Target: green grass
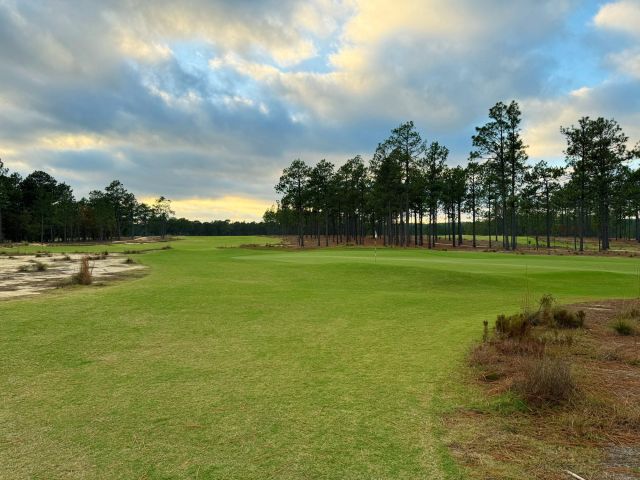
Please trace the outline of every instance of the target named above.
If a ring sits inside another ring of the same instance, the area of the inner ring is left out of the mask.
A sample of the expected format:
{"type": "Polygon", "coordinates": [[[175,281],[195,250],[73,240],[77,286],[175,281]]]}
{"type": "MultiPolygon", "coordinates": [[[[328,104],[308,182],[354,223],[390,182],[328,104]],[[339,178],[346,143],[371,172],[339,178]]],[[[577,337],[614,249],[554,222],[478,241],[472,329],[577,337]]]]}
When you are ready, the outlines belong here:
{"type": "Polygon", "coordinates": [[[458,478],[457,469],[440,441],[439,413],[452,406],[443,400],[457,385],[457,373],[469,343],[482,335],[482,320],[517,309],[527,286],[536,297],[549,291],[562,302],[593,298],[634,296],[637,292],[637,260],[626,258],[524,256],[501,254],[379,249],[375,263],[372,250],[355,248],[297,251],[216,248],[249,243],[265,243],[265,238],[191,238],[173,242],[172,249],[136,256],[136,260],[150,267],[148,276],[107,286],[64,289],[32,299],[0,302],[0,478],[161,478],[336,478],[458,478]]]}

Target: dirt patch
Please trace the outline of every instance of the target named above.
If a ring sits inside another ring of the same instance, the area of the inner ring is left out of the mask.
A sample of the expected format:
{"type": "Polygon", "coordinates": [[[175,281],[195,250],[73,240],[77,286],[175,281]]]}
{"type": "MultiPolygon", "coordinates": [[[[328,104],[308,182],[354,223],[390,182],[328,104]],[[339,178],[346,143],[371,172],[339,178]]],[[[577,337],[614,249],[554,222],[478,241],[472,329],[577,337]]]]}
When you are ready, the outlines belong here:
{"type": "Polygon", "coordinates": [[[480,397],[472,402],[474,407],[458,408],[445,417],[443,427],[445,440],[453,457],[465,468],[469,478],[516,479],[570,479],[567,469],[589,480],[600,479],[623,480],[640,478],[640,301],[611,300],[570,305],[568,309],[573,312],[586,311],[585,327],[580,329],[562,329],[536,326],[529,340],[493,340],[480,344],[472,350],[467,381],[480,386],[480,397]],[[533,406],[515,388],[526,373],[526,365],[540,355],[540,349],[534,348],[542,337],[546,354],[570,363],[578,392],[569,400],[557,405],[533,406]],[[634,325],[636,334],[627,336],[619,335],[610,327],[615,319],[622,316],[634,325]]]}
{"type": "MultiPolygon", "coordinates": [[[[69,281],[72,276],[78,272],[81,259],[87,255],[79,254],[36,254],[38,255],[0,256],[0,300],[26,296],[37,295],[58,287],[69,281]]],[[[115,279],[131,272],[141,272],[145,267],[136,263],[126,263],[127,256],[119,254],[99,255],[89,255],[89,261],[93,278],[97,281],[106,281],[115,279]]]]}

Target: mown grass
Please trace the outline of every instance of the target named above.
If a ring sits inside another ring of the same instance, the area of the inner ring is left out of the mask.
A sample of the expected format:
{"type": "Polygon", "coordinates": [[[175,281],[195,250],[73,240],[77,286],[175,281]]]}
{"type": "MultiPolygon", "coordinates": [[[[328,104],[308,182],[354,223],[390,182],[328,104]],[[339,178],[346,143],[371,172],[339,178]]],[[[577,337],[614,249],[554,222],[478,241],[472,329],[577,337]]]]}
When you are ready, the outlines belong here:
{"type": "MultiPolygon", "coordinates": [[[[638,291],[636,262],[629,258],[559,257],[379,249],[375,263],[372,249],[336,249],[301,251],[259,250],[217,247],[265,243],[265,238],[190,238],[171,243],[172,249],[135,256],[137,261],[150,267],[149,276],[100,288],[90,287],[57,291],[35,299],[0,302],[0,478],[340,478],[458,478],[459,472],[440,442],[439,414],[452,407],[450,392],[461,390],[455,379],[471,340],[476,338],[484,320],[498,311],[517,310],[526,288],[536,297],[549,291],[563,303],[581,299],[632,296],[638,291]]],[[[120,251],[121,246],[98,246],[94,251],[120,251]]]]}

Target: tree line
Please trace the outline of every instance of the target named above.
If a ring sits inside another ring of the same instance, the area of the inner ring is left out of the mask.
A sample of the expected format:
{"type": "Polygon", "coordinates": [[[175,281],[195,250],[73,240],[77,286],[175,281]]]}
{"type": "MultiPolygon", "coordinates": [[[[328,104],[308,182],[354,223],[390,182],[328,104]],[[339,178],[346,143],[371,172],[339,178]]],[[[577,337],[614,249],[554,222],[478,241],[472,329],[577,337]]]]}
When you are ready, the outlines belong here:
{"type": "Polygon", "coordinates": [[[102,190],[92,190],[89,195],[78,200],[74,196],[72,188],[66,183],[57,181],[54,177],[43,171],[35,171],[23,178],[16,172],[10,173],[0,159],[0,242],[9,241],[37,241],[41,242],[100,241],[119,239],[136,235],[166,235],[168,225],[173,213],[170,200],[161,196],[151,204],[141,202],[116,179],[102,190]]]}
{"type": "Polygon", "coordinates": [[[0,158],[0,243],[28,241],[41,243],[85,241],[108,241],[140,236],[192,235],[199,236],[268,235],[277,234],[277,228],[269,223],[222,220],[201,221],[175,217],[171,207],[171,201],[163,196],[148,204],[138,200],[132,192],[128,191],[120,181],[114,180],[102,190],[92,190],[87,197],[75,199],[71,186],[42,171],[35,171],[24,178],[16,172],[10,173],[0,158]]]}
{"type": "Polygon", "coordinates": [[[471,140],[473,148],[464,167],[447,165],[449,150],[437,141],[426,142],[410,120],[392,130],[388,138],[378,144],[372,157],[367,164],[359,154],[339,167],[323,159],[312,167],[298,158],[284,169],[275,189],[281,196],[276,206],[265,213],[264,221],[283,234],[296,235],[300,246],[312,239],[318,246],[332,242],[362,244],[368,236],[380,236],[384,245],[433,247],[443,237],[454,246],[463,244],[467,234],[473,247],[477,247],[479,235],[489,236],[489,248],[495,245],[507,250],[517,250],[519,237],[525,235],[535,239],[536,246],[551,247],[551,236],[573,237],[576,250],[584,251],[586,237],[597,237],[600,250],[609,250],[611,237],[640,240],[640,169],[631,167],[631,160],[640,157],[640,145],[630,149],[629,140],[615,119],[582,117],[576,124],[559,129],[566,141],[564,166],[554,166],[543,160],[530,164],[522,135],[522,113],[517,102],[499,102],[489,109],[487,122],[476,128],[471,140]]]}

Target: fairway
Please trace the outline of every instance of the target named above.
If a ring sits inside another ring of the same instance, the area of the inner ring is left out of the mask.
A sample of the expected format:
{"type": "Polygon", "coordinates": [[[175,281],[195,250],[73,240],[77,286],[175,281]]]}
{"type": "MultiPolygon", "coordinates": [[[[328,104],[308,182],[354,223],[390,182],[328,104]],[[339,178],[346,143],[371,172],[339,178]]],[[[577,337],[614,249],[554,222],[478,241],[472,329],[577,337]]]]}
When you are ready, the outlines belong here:
{"type": "Polygon", "coordinates": [[[456,387],[465,351],[482,333],[482,321],[518,308],[527,289],[534,298],[550,292],[562,302],[604,298],[635,297],[638,293],[638,259],[619,257],[519,255],[398,249],[374,249],[340,248],[316,250],[250,249],[233,246],[267,241],[264,237],[194,237],[172,242],[170,250],[148,252],[134,258],[149,267],[147,276],[100,287],[60,289],[33,299],[0,302],[0,478],[170,479],[357,478],[460,478],[439,439],[437,419],[447,392],[456,387]]]}

